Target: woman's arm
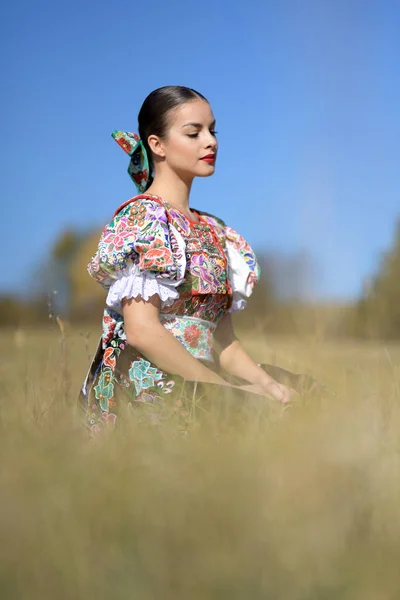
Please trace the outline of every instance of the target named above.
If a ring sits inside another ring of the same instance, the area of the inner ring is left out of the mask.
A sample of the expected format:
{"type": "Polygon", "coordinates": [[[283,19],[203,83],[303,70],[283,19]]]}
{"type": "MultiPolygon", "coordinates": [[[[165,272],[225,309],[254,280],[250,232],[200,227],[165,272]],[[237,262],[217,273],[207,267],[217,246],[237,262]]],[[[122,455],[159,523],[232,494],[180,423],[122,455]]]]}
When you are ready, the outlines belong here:
{"type": "MultiPolygon", "coordinates": [[[[227,312],[219,321],[215,334],[216,350],[219,355],[220,366],[232,375],[240,377],[246,380],[250,383],[259,386],[266,392],[270,394],[275,398],[282,401],[289,399],[293,392],[289,387],[278,382],[255,362],[248,354],[243,347],[240,341],[235,337],[231,315],[227,312]]],[[[289,372],[281,370],[285,373],[289,372]]]]}
{"type": "Polygon", "coordinates": [[[186,380],[199,381],[229,385],[226,381],[191,355],[178,340],[166,330],[159,320],[160,301],[157,295],[147,302],[140,299],[124,299],[122,304],[126,335],[128,344],[134,347],[161,370],[174,374],[178,374],[186,380]]]}

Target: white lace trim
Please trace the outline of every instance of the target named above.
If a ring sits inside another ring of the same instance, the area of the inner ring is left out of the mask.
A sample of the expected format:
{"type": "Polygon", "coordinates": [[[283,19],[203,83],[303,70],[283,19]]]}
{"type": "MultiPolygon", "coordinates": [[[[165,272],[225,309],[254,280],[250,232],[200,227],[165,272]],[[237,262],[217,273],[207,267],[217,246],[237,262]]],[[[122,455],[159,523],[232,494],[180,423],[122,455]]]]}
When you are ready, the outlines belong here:
{"type": "Polygon", "coordinates": [[[247,304],[247,302],[241,295],[236,292],[233,292],[232,304],[228,312],[231,313],[239,312],[245,308],[247,304]]]}
{"type": "Polygon", "coordinates": [[[167,307],[173,304],[179,297],[179,293],[176,288],[181,282],[181,280],[171,281],[167,279],[163,280],[156,278],[153,274],[146,272],[141,272],[137,264],[131,263],[124,270],[120,271],[118,278],[111,285],[109,289],[106,301],[107,306],[117,311],[121,311],[121,303],[124,298],[141,298],[146,301],[150,299],[153,295],[158,295],[161,301],[161,308],[167,307]]]}
{"type": "Polygon", "coordinates": [[[233,296],[232,305],[228,312],[238,312],[244,309],[247,303],[246,298],[249,298],[252,292],[252,287],[248,282],[251,271],[234,243],[227,239],[226,242],[226,252],[228,264],[228,276],[232,288],[233,296]]]}

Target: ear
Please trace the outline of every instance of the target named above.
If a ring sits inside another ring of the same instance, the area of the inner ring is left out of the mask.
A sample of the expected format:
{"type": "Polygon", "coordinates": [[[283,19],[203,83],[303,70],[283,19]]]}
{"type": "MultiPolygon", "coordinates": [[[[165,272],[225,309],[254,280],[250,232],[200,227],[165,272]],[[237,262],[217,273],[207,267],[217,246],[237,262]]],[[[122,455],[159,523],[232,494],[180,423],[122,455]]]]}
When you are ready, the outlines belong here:
{"type": "Polygon", "coordinates": [[[155,135],[150,135],[147,140],[149,146],[153,154],[159,157],[165,158],[165,151],[162,139],[155,135]]]}

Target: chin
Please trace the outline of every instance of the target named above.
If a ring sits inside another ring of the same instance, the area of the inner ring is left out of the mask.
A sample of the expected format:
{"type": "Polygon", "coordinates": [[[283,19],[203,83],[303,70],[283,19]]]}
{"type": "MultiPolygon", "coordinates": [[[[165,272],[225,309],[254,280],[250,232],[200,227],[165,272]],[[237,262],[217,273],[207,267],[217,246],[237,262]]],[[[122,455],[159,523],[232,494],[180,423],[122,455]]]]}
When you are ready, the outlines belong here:
{"type": "Polygon", "coordinates": [[[206,169],[201,169],[201,173],[200,170],[197,172],[195,173],[196,177],[209,177],[213,175],[215,171],[215,165],[212,165],[206,164],[206,169]]]}

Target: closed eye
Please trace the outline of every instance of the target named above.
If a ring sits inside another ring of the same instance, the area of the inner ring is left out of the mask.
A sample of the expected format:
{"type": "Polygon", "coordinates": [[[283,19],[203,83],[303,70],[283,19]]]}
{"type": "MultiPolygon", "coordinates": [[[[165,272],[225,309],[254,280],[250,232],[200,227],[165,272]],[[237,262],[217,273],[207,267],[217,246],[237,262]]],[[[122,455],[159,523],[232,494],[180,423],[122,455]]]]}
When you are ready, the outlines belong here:
{"type": "MultiPolygon", "coordinates": [[[[188,134],[187,133],[188,137],[194,138],[197,138],[199,134],[198,131],[197,133],[188,134]]],[[[218,132],[214,130],[211,130],[210,133],[214,136],[216,136],[218,132]]]]}

